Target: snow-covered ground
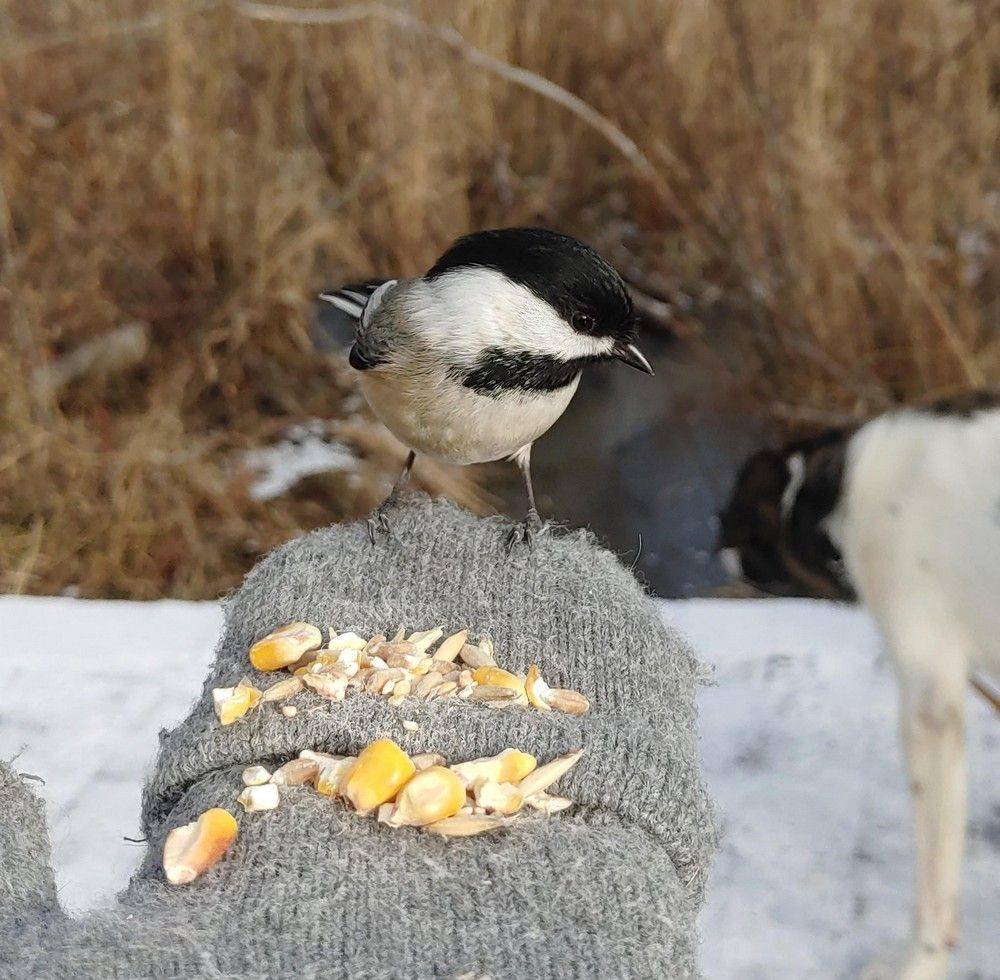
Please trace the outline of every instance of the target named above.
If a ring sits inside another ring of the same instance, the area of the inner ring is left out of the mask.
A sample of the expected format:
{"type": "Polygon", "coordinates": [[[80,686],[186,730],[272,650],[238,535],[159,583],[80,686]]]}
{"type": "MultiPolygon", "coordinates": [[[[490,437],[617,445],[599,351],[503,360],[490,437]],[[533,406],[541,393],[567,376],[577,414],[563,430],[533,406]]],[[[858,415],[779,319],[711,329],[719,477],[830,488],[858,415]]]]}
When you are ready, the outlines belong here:
{"type": "MultiPolygon", "coordinates": [[[[715,664],[717,684],[700,695],[704,766],[727,836],[714,870],[702,923],[704,968],[709,977],[724,980],[847,977],[906,933],[911,892],[909,811],[895,734],[895,694],[890,672],[869,619],[859,611],[812,601],[695,600],[663,603],[663,616],[688,635],[704,661],[715,664]]],[[[216,603],[130,603],[0,597],[0,756],[18,755],[17,768],[43,777],[61,898],[74,911],[92,907],[124,884],[141,850],[121,838],[135,835],[142,774],[154,757],[158,728],[176,723],[197,694],[222,619],[216,603]]],[[[970,831],[964,893],[964,941],[955,959],[954,977],[997,977],[1000,960],[1000,723],[970,694],[970,831]]]]}
{"type": "MultiPolygon", "coordinates": [[[[869,616],[857,609],[809,600],[692,600],[664,603],[664,617],[685,632],[702,659],[715,665],[717,685],[700,694],[701,730],[706,775],[719,807],[725,839],[714,867],[707,908],[702,917],[704,968],[709,977],[731,979],[855,977],[865,962],[890,950],[907,933],[912,892],[910,809],[896,732],[896,693],[891,669],[869,616]]],[[[953,961],[952,977],[1000,978],[1000,719],[970,690],[969,705],[970,822],[963,899],[963,942],[953,961]]]]}

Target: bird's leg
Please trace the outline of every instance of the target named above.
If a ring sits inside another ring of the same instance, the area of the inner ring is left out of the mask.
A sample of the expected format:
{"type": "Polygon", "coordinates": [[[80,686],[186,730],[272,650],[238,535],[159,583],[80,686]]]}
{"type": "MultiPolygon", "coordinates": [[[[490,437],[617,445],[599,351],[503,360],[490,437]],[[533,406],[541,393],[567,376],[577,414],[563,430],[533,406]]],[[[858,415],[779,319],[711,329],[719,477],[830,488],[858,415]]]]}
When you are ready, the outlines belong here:
{"type": "Polygon", "coordinates": [[[546,526],[541,519],[536,507],[530,470],[530,463],[531,445],[529,444],[517,453],[514,458],[524,478],[528,503],[528,510],[524,520],[513,528],[508,537],[507,544],[508,553],[520,542],[526,544],[530,550],[533,545],[535,536],[545,532],[546,526]]]}
{"type": "Polygon", "coordinates": [[[388,537],[390,533],[390,528],[387,513],[396,503],[400,492],[407,484],[416,456],[415,451],[410,450],[402,471],[396,480],[389,494],[381,504],[376,508],[367,522],[369,535],[372,545],[376,544],[376,532],[382,532],[388,537]]]}

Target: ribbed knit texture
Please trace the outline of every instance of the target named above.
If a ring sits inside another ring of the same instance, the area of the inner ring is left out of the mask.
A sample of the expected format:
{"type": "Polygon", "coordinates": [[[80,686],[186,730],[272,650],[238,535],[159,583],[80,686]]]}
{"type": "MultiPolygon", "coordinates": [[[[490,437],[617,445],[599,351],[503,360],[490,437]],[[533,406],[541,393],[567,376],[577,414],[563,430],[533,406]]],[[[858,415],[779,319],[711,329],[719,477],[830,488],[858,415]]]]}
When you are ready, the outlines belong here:
{"type": "MultiPolygon", "coordinates": [[[[715,838],[709,804],[698,774],[694,698],[696,664],[684,643],[667,631],[633,577],[585,533],[542,535],[532,552],[505,553],[505,523],[474,518],[449,504],[411,494],[391,513],[393,536],[372,549],[363,524],[330,527],[291,542],[262,560],[227,604],[225,630],[201,698],[181,726],[161,736],[160,758],[144,792],[143,821],[150,849],[117,909],[78,923],[54,924],[26,943],[4,933],[0,909],[0,950],[19,957],[14,975],[60,976],[659,977],[695,977],[696,919],[715,838]],[[250,669],[246,654],[253,641],[294,618],[366,635],[437,626],[492,636],[501,666],[521,673],[536,662],[550,685],[578,689],[591,700],[591,712],[579,717],[451,700],[392,704],[356,691],[341,705],[299,694],[292,720],[268,708],[225,730],[214,720],[210,691],[248,675],[262,686],[274,680],[250,669]],[[233,804],[245,764],[279,764],[306,747],[351,755],[379,736],[391,736],[409,752],[439,751],[451,762],[492,754],[512,745],[547,759],[581,746],[585,757],[556,787],[579,804],[562,815],[526,818],[507,832],[448,841],[413,829],[389,830],[305,789],[285,790],[278,811],[247,815],[233,804]],[[214,805],[237,811],[241,835],[226,859],[191,886],[173,889],[163,881],[160,859],[165,833],[214,805]],[[417,721],[418,732],[403,730],[402,719],[417,721]]],[[[42,877],[25,892],[42,915],[47,894],[42,877]]],[[[0,858],[0,896],[11,890],[1,879],[12,871],[0,858]]]]}

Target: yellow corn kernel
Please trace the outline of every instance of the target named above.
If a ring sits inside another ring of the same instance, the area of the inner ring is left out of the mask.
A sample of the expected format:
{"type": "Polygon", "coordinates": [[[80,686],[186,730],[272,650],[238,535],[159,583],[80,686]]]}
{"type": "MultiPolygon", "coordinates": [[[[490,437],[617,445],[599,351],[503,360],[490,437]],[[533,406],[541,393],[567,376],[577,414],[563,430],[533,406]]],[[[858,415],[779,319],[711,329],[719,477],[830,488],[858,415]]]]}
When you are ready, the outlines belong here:
{"type": "Polygon", "coordinates": [[[244,716],[260,702],[262,696],[261,692],[248,683],[242,681],[234,688],[217,688],[213,690],[213,698],[215,710],[220,723],[224,726],[230,725],[244,716]]]}
{"type": "Polygon", "coordinates": [[[393,798],[414,774],[415,766],[403,750],[392,739],[384,738],[372,743],[359,754],[357,761],[344,780],[341,792],[359,812],[367,813],[393,798]]]}
{"type": "Polygon", "coordinates": [[[536,768],[537,760],[533,755],[513,749],[507,749],[497,757],[500,761],[497,781],[517,783],[536,768]]]}
{"type": "Polygon", "coordinates": [[[488,686],[500,687],[512,690],[522,696],[525,692],[524,680],[520,677],[501,668],[484,666],[476,669],[472,675],[477,684],[488,686]]]}
{"type": "Polygon", "coordinates": [[[528,670],[525,682],[525,692],[530,704],[542,711],[550,711],[552,707],[548,704],[547,697],[551,690],[542,678],[537,665],[531,665],[528,670]]]}
{"type": "Polygon", "coordinates": [[[441,766],[434,766],[416,774],[407,782],[397,797],[395,809],[386,822],[396,826],[422,826],[455,815],[467,801],[464,783],[455,773],[441,766]]]}
{"type": "Polygon", "coordinates": [[[163,866],[168,883],[175,885],[188,884],[219,861],[237,837],[238,827],[232,815],[220,808],[213,808],[202,813],[196,822],[174,829],[168,834],[164,845],[163,866]]]}
{"type": "Polygon", "coordinates": [[[487,758],[482,758],[450,767],[463,781],[469,787],[474,787],[480,783],[489,780],[499,783],[516,783],[532,772],[537,767],[537,760],[532,755],[509,748],[496,756],[487,758]]]}
{"type": "Polygon", "coordinates": [[[306,653],[319,647],[322,639],[321,631],[311,624],[303,622],[293,622],[267,635],[252,646],[249,653],[250,662],[257,670],[264,671],[278,670],[296,662],[306,653]]]}

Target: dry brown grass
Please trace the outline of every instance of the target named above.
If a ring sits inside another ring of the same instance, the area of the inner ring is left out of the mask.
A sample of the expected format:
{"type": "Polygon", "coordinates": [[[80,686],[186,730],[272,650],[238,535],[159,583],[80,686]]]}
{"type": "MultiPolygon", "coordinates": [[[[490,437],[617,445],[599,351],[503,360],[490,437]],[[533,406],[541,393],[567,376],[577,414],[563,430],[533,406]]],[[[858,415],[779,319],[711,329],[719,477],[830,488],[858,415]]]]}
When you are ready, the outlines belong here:
{"type": "MultiPolygon", "coordinates": [[[[643,173],[595,130],[556,105],[466,62],[434,40],[374,19],[336,26],[294,26],[252,20],[228,4],[145,0],[13,0],[0,13],[0,590],[46,592],[76,585],[84,595],[209,596],[232,585],[260,551],[296,531],[370,506],[398,461],[392,446],[344,402],[348,387],[336,364],[316,354],[309,337],[314,290],[344,277],[424,269],[449,239],[473,227],[542,222],[579,233],[699,326],[731,321],[760,366],[751,379],[789,414],[864,413],[901,400],[1000,378],[996,168],[996,5],[925,0],[807,3],[779,0],[430,2],[405,6],[431,24],[452,26],[483,52],[535,71],[581,96],[633,139],[652,167],[643,173]],[[361,480],[335,478],[265,505],[252,501],[234,455],[309,416],[346,421],[345,437],[362,455],[361,480]],[[53,395],[30,383],[33,369],[132,320],[150,325],[151,351],[127,371],[86,377],[53,395]]],[[[469,483],[433,471],[430,483],[468,498],[469,483]]]]}

